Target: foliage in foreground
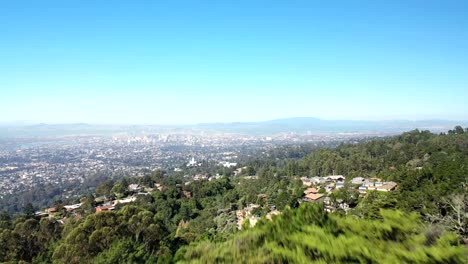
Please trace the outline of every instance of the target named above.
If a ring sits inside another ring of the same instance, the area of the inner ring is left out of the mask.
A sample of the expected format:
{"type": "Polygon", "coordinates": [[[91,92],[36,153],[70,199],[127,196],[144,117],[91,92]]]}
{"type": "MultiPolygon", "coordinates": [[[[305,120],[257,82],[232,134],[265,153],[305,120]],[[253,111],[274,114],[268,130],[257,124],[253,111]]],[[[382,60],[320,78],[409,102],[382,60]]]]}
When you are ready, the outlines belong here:
{"type": "Polygon", "coordinates": [[[303,204],[298,210],[287,210],[272,221],[264,221],[259,225],[243,232],[222,243],[202,242],[182,248],[176,253],[176,260],[182,263],[229,263],[233,262],[252,263],[401,263],[464,263],[466,255],[465,249],[455,235],[422,225],[418,215],[414,214],[405,214],[401,211],[387,210],[381,210],[382,220],[369,220],[338,216],[325,213],[322,206],[317,205],[303,204]]]}

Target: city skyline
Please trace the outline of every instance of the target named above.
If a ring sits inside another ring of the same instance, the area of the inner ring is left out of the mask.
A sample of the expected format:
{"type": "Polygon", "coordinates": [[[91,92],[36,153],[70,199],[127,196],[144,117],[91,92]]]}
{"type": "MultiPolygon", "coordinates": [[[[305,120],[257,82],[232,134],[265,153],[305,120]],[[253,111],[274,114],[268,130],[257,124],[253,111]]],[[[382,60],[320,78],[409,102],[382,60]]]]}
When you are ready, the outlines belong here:
{"type": "Polygon", "coordinates": [[[152,124],[188,124],[222,122],[253,122],[302,116],[308,116],[331,120],[424,120],[431,119],[468,120],[468,105],[464,102],[468,95],[468,32],[467,3],[463,1],[399,1],[385,2],[363,1],[358,4],[341,1],[337,3],[298,1],[293,3],[274,1],[197,2],[183,1],[166,3],[145,1],[137,3],[118,1],[113,3],[46,1],[13,1],[0,3],[0,32],[3,40],[0,44],[0,87],[2,97],[0,123],[23,121],[35,123],[152,124]]]}

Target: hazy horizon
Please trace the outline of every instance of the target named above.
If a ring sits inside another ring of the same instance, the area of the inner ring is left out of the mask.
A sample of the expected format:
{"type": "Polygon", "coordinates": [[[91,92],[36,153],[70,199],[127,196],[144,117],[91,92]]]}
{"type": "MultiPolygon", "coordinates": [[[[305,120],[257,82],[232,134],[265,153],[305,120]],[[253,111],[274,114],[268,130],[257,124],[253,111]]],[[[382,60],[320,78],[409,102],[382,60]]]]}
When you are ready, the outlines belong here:
{"type": "Polygon", "coordinates": [[[6,121],[0,121],[0,126],[7,126],[11,125],[16,126],[53,125],[97,125],[110,126],[114,125],[131,126],[135,125],[137,126],[141,125],[168,126],[184,126],[191,125],[214,124],[225,124],[248,123],[263,123],[267,122],[284,120],[305,119],[316,119],[320,121],[334,121],[338,122],[342,121],[347,122],[368,122],[372,123],[387,122],[453,122],[468,122],[468,120],[458,119],[460,120],[452,119],[442,119],[438,118],[426,119],[360,119],[326,119],[313,116],[293,116],[295,117],[273,118],[275,119],[261,120],[247,121],[241,120],[224,122],[220,121],[208,122],[184,123],[117,123],[95,122],[48,122],[24,120],[6,121]]]}

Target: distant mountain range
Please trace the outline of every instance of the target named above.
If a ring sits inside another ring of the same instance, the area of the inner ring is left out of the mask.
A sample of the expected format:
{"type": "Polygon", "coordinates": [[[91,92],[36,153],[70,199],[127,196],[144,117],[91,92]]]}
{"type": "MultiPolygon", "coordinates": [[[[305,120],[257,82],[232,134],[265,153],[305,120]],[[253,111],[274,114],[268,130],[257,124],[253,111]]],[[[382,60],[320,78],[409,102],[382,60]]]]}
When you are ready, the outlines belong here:
{"type": "Polygon", "coordinates": [[[200,132],[213,133],[229,133],[253,135],[271,135],[285,133],[332,134],[341,133],[399,133],[415,129],[428,130],[435,132],[447,131],[457,125],[468,127],[468,121],[434,120],[420,120],[416,121],[402,120],[370,121],[338,120],[325,120],[312,117],[296,117],[259,122],[208,123],[203,123],[192,125],[98,125],[82,123],[74,124],[47,124],[25,125],[14,125],[8,124],[0,125],[0,137],[31,137],[54,136],[79,135],[106,135],[118,133],[154,133],[187,132],[202,133],[200,132]]]}
{"type": "Polygon", "coordinates": [[[399,120],[377,121],[332,120],[324,120],[312,117],[298,117],[294,118],[279,119],[261,122],[227,123],[217,123],[199,124],[194,127],[198,129],[236,133],[264,135],[293,132],[298,133],[310,133],[314,134],[333,133],[352,133],[377,132],[398,133],[418,128],[430,130],[435,132],[446,131],[457,125],[468,126],[468,121],[431,120],[421,120],[417,121],[399,120]]]}

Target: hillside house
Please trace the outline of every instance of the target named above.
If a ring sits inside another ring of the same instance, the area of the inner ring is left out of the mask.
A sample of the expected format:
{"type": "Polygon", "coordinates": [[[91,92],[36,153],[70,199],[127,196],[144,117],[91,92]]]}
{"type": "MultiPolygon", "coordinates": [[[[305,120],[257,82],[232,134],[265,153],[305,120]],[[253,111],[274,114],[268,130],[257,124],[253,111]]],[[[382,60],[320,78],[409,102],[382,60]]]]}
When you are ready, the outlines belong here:
{"type": "Polygon", "coordinates": [[[345,181],[345,177],[342,175],[333,175],[324,177],[325,179],[325,180],[329,181],[338,182],[343,182],[345,181]]]}
{"type": "Polygon", "coordinates": [[[313,184],[310,179],[306,178],[307,177],[302,177],[301,180],[304,186],[305,186],[309,187],[313,185],[313,184]]]}
{"type": "Polygon", "coordinates": [[[364,183],[365,181],[366,180],[362,177],[356,177],[352,179],[351,183],[355,185],[360,185],[364,183]]]}
{"type": "Polygon", "coordinates": [[[378,191],[382,191],[387,192],[392,191],[396,189],[397,185],[395,182],[385,182],[385,183],[378,187],[377,189],[378,191]]]}
{"type": "Polygon", "coordinates": [[[316,193],[310,193],[306,195],[303,199],[304,201],[309,202],[317,202],[321,201],[326,197],[322,194],[316,193]]]}
{"type": "Polygon", "coordinates": [[[96,213],[98,213],[106,211],[111,211],[115,209],[115,208],[113,204],[108,204],[106,205],[102,205],[95,208],[96,209],[96,213]]]}
{"type": "Polygon", "coordinates": [[[311,193],[316,194],[319,192],[318,189],[311,187],[313,188],[308,188],[305,190],[304,191],[304,195],[307,195],[311,193]]]}
{"type": "Polygon", "coordinates": [[[70,212],[71,211],[73,211],[81,207],[82,203],[78,203],[80,204],[66,205],[64,207],[65,209],[70,212]]]}

